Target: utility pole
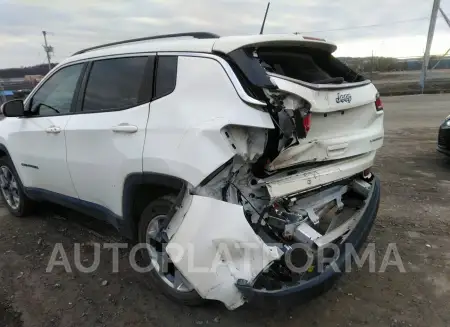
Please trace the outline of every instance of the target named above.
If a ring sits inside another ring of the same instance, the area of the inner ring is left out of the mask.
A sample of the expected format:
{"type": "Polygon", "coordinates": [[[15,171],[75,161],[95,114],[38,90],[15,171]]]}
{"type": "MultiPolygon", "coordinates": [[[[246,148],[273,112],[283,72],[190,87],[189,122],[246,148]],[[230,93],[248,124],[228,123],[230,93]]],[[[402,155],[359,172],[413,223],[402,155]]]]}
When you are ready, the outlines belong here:
{"type": "Polygon", "coordinates": [[[268,2],[264,17],[261,28],[260,33],[262,36],[264,29],[266,20],[270,5],[270,2],[268,2]]]}
{"type": "Polygon", "coordinates": [[[47,39],[47,33],[46,31],[42,31],[42,33],[44,37],[44,44],[43,46],[46,53],[48,63],[49,71],[51,70],[51,53],[53,53],[53,47],[49,45],[48,46],[47,39]]]}
{"type": "MultiPolygon", "coordinates": [[[[450,20],[442,9],[442,8],[439,7],[439,11],[440,11],[445,21],[450,28],[450,20]]],[[[450,51],[450,47],[444,54],[436,63],[431,69],[435,69],[441,61],[441,60],[445,58],[450,51]]]]}
{"type": "Polygon", "coordinates": [[[374,57],[374,53],[372,49],[371,65],[371,72],[370,77],[372,81],[373,78],[373,73],[374,57]]]}
{"type": "Polygon", "coordinates": [[[420,80],[420,84],[422,92],[423,93],[425,87],[426,77],[429,62],[430,52],[431,47],[434,34],[437,16],[440,4],[440,0],[434,0],[430,19],[430,23],[428,33],[426,47],[424,55],[421,75],[420,80]]]}

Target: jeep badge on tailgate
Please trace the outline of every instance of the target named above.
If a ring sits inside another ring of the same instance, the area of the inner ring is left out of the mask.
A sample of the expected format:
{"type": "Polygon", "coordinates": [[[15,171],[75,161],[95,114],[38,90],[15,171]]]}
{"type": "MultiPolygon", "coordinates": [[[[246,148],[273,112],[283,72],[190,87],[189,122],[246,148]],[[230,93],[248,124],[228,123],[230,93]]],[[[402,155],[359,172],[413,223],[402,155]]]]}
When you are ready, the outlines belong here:
{"type": "Polygon", "coordinates": [[[351,103],[352,98],[351,95],[352,94],[343,94],[337,93],[336,103],[342,103],[344,102],[351,103]]]}

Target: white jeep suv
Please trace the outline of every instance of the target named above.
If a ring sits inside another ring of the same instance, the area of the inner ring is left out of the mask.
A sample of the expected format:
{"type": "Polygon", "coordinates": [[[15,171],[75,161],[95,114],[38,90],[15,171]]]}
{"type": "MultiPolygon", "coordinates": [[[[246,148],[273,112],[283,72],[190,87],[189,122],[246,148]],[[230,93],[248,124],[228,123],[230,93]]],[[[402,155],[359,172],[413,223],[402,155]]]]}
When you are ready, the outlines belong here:
{"type": "Polygon", "coordinates": [[[2,105],[3,118],[0,124],[0,177],[2,196],[10,212],[18,217],[28,214],[37,201],[51,201],[80,211],[109,222],[125,237],[146,244],[148,251],[142,251],[143,260],[153,267],[147,278],[166,294],[187,304],[198,304],[205,300],[219,300],[232,310],[255,296],[301,295],[328,284],[345,264],[349,244],[358,249],[363,245],[376,216],[380,195],[379,181],[370,171],[377,150],[383,143],[383,106],[374,85],[332,56],[336,46],[321,39],[291,35],[262,35],[221,37],[210,33],[196,32],[128,40],[82,50],[62,62],[47,75],[24,101],[14,100],[2,105]],[[339,250],[331,257],[325,250],[332,245],[339,250]],[[318,259],[329,259],[322,267],[318,259]]]}

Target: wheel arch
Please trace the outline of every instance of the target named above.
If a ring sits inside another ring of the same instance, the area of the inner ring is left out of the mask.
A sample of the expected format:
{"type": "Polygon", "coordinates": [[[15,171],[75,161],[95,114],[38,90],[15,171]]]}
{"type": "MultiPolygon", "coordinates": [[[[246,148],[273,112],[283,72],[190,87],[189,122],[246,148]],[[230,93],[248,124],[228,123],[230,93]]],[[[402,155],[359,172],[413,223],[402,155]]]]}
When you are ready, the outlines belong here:
{"type": "Polygon", "coordinates": [[[0,144],[0,157],[7,156],[10,158],[11,158],[7,149],[5,145],[1,143],[0,144]]]}
{"type": "Polygon", "coordinates": [[[137,240],[137,228],[141,213],[150,202],[160,197],[168,194],[172,194],[176,195],[176,202],[167,216],[172,217],[176,211],[176,209],[181,203],[183,199],[185,191],[187,190],[188,182],[173,176],[156,173],[151,173],[146,172],[131,174],[127,176],[124,183],[122,201],[122,218],[118,223],[118,227],[121,234],[131,240],[137,240]]]}
{"type": "Polygon", "coordinates": [[[17,177],[17,181],[26,197],[32,200],[36,200],[27,190],[24,186],[23,182],[22,181],[22,177],[20,173],[18,172],[20,171],[16,166],[8,150],[4,144],[0,142],[0,158],[2,158],[6,157],[9,162],[10,160],[11,165],[11,169],[13,170],[17,177]]]}
{"type": "Polygon", "coordinates": [[[0,143],[0,158],[5,157],[7,157],[11,163],[12,164],[12,168],[19,178],[19,182],[25,193],[25,189],[24,186],[22,182],[22,177],[20,173],[19,174],[19,169],[14,162],[8,150],[4,144],[2,143],[0,143]]]}

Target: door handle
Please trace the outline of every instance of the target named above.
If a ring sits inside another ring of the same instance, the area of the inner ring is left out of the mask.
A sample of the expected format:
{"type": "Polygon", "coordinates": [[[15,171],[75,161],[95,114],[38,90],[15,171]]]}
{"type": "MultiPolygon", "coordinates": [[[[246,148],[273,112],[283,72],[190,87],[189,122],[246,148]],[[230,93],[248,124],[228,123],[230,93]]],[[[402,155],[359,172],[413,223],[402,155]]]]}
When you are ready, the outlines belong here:
{"type": "Polygon", "coordinates": [[[57,126],[50,126],[52,127],[48,127],[45,131],[48,133],[57,134],[61,132],[61,128],[57,126]]]}
{"type": "Polygon", "coordinates": [[[138,131],[138,127],[137,126],[124,123],[113,127],[112,130],[113,132],[120,133],[134,133],[138,131]]]}

